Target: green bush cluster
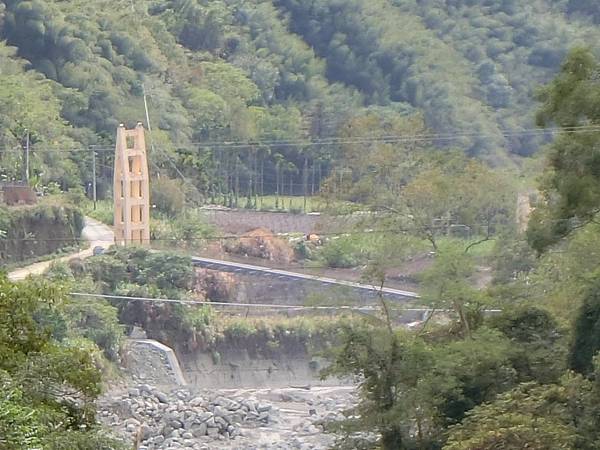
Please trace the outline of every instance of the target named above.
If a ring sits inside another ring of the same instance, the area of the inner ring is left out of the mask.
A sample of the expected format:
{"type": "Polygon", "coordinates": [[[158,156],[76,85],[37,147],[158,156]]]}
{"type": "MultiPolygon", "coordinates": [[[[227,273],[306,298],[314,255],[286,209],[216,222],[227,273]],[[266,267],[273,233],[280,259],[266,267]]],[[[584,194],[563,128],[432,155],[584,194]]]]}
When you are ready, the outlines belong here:
{"type": "Polygon", "coordinates": [[[39,281],[29,281],[21,283],[11,283],[5,277],[0,277],[0,400],[0,447],[8,449],[25,448],[39,448],[54,450],[67,448],[77,450],[107,449],[116,450],[124,447],[96,424],[94,401],[100,393],[101,374],[93,355],[96,347],[88,341],[74,341],[61,336],[60,325],[67,317],[65,290],[60,285],[39,281]]]}
{"type": "MultiPolygon", "coordinates": [[[[152,252],[145,248],[129,247],[124,248],[114,247],[104,254],[81,261],[73,261],[69,266],[56,264],[50,269],[48,277],[76,287],[78,291],[119,296],[190,300],[195,278],[194,270],[190,258],[167,252],[152,252]]],[[[116,361],[124,329],[136,326],[142,327],[152,337],[178,348],[194,348],[195,342],[213,341],[211,328],[212,314],[210,309],[170,303],[156,304],[141,301],[112,299],[102,300],[82,297],[81,303],[70,304],[69,326],[97,344],[109,360],[116,361]]]]}
{"type": "Polygon", "coordinates": [[[351,315],[340,315],[335,317],[311,316],[304,316],[292,318],[278,317],[250,318],[221,317],[212,324],[216,331],[216,338],[211,347],[221,354],[230,350],[243,349],[252,357],[263,358],[275,358],[281,355],[303,355],[323,352],[340,342],[342,326],[353,326],[363,321],[351,315]]]}
{"type": "Polygon", "coordinates": [[[179,210],[176,217],[172,217],[161,215],[156,215],[151,223],[151,239],[155,240],[155,246],[166,250],[172,248],[176,245],[182,248],[198,249],[204,245],[216,234],[216,230],[212,226],[208,224],[205,217],[201,211],[197,209],[188,209],[183,211],[179,210]]]}

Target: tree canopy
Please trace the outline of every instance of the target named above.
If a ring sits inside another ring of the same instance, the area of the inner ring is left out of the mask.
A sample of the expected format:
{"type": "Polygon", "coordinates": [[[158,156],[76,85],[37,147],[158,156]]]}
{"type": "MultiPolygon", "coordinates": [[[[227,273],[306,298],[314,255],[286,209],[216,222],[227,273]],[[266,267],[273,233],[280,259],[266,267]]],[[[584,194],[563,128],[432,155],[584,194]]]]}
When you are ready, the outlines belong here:
{"type": "Polygon", "coordinates": [[[539,96],[543,103],[538,115],[539,124],[558,126],[564,130],[551,146],[548,158],[548,166],[542,187],[544,196],[542,204],[535,210],[529,232],[530,244],[540,252],[571,232],[594,219],[600,207],[599,172],[598,148],[600,147],[600,138],[597,131],[585,129],[600,124],[600,85],[597,76],[600,65],[592,52],[585,49],[577,49],[570,53],[562,67],[561,73],[555,80],[540,91],[539,96]]]}
{"type": "Polygon", "coordinates": [[[61,332],[61,323],[65,323],[64,308],[66,301],[65,291],[59,285],[32,281],[13,283],[0,275],[0,414],[0,449],[26,448],[62,449],[68,443],[69,448],[82,450],[122,448],[118,443],[107,436],[96,424],[94,401],[100,392],[101,374],[93,358],[93,347],[83,342],[69,341],[65,333],[61,332]]]}
{"type": "Polygon", "coordinates": [[[57,180],[64,189],[91,181],[91,144],[97,148],[101,184],[109,185],[113,132],[120,121],[130,125],[145,117],[143,95],[147,95],[155,150],[153,171],[175,179],[183,175],[194,188],[185,191],[197,200],[244,196],[280,192],[299,194],[316,189],[348,153],[374,153],[374,161],[402,147],[396,139],[383,145],[326,143],[302,145],[311,140],[373,138],[434,133],[425,142],[439,148],[455,148],[495,164],[507,164],[516,155],[532,155],[549,137],[530,132],[535,105],[531,93],[538,84],[551,80],[568,48],[581,42],[597,42],[600,33],[588,20],[598,12],[593,3],[578,1],[501,2],[490,6],[489,2],[386,0],[352,0],[343,4],[330,0],[227,0],[150,0],[109,2],[105,0],[58,2],[38,0],[8,0],[3,3],[0,37],[6,41],[0,49],[3,70],[0,117],[2,143],[8,150],[1,155],[3,180],[20,179],[23,169],[21,150],[28,132],[32,143],[31,171],[43,184],[57,180]],[[400,125],[400,116],[415,126],[400,125]],[[239,141],[237,146],[216,144],[239,141]]]}

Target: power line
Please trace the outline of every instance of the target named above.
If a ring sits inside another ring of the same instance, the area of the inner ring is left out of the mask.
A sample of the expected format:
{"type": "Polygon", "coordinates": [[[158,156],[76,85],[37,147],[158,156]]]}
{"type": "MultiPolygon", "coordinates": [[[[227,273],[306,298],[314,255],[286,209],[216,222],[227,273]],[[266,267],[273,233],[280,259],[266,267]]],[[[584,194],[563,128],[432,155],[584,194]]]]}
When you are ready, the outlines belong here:
{"type": "MultiPolygon", "coordinates": [[[[150,238],[150,241],[163,242],[182,242],[211,241],[228,240],[233,239],[238,240],[242,239],[279,238],[289,237],[296,238],[307,235],[305,233],[298,232],[298,233],[259,234],[253,235],[238,235],[234,234],[226,235],[200,237],[172,238],[150,238]]],[[[420,226],[415,227],[403,228],[375,229],[371,230],[335,232],[315,232],[311,234],[321,237],[343,237],[357,235],[372,235],[392,233],[406,233],[425,230],[429,230],[433,228],[443,229],[446,226],[434,226],[430,227],[420,226]]],[[[42,239],[32,238],[10,238],[4,239],[0,238],[0,242],[28,242],[26,241],[39,242],[70,241],[77,240],[77,238],[46,238],[42,239]]],[[[87,225],[87,227],[94,228],[102,228],[102,225],[87,225]]],[[[487,226],[482,223],[474,226],[487,226]]]]}
{"type": "MultiPolygon", "coordinates": [[[[290,310],[347,310],[370,311],[381,309],[378,305],[363,306],[347,305],[295,305],[260,303],[219,302],[190,300],[154,298],[148,297],[128,296],[104,294],[86,293],[71,292],[69,294],[75,297],[88,297],[102,299],[107,299],[124,300],[130,302],[137,302],[135,301],[158,303],[171,303],[187,305],[215,306],[232,307],[251,307],[290,310]]],[[[413,312],[423,312],[431,310],[430,308],[393,308],[399,310],[413,312]]]]}
{"type": "Polygon", "coordinates": [[[288,309],[337,310],[345,309],[346,310],[366,310],[364,309],[372,310],[374,307],[361,307],[349,305],[334,306],[328,305],[317,305],[313,306],[258,303],[219,302],[175,299],[168,299],[144,297],[101,294],[95,294],[73,292],[69,294],[76,297],[85,297],[124,300],[131,302],[136,301],[158,303],[171,303],[189,305],[214,306],[237,307],[250,307],[280,309],[288,309]]]}
{"type": "MultiPolygon", "coordinates": [[[[356,235],[372,235],[396,233],[397,234],[411,233],[439,229],[447,229],[449,225],[432,225],[429,226],[395,227],[378,229],[356,230],[329,232],[312,232],[308,233],[298,232],[259,234],[247,235],[249,234],[228,234],[212,236],[186,237],[168,237],[163,238],[157,237],[151,237],[148,241],[155,242],[208,242],[226,240],[247,240],[267,238],[300,238],[309,235],[314,235],[318,237],[350,237],[356,235]]],[[[0,238],[0,243],[5,242],[71,242],[85,239],[82,235],[81,237],[47,238],[26,237],[20,238],[0,238]]],[[[450,226],[462,226],[472,230],[481,227],[486,227],[490,225],[488,222],[470,225],[458,224],[451,224],[450,226]]],[[[105,224],[87,224],[86,228],[105,229],[105,224]]],[[[553,219],[546,222],[555,223],[570,222],[572,219],[553,219]]],[[[95,239],[94,240],[100,241],[103,239],[95,239]]],[[[307,240],[303,242],[311,242],[307,240]]]]}
{"type": "MultiPolygon", "coordinates": [[[[457,138],[470,137],[486,137],[493,136],[494,133],[465,132],[461,133],[432,133],[426,134],[404,135],[362,136],[336,137],[332,137],[313,140],[274,140],[270,141],[266,140],[248,141],[216,141],[194,142],[190,144],[194,145],[198,145],[224,147],[236,146],[245,147],[256,145],[305,145],[310,144],[329,145],[343,143],[356,143],[378,141],[421,141],[452,140],[457,138]]],[[[600,126],[596,125],[559,128],[548,128],[544,129],[536,128],[511,131],[507,130],[501,132],[500,135],[507,137],[523,135],[536,134],[544,135],[551,133],[572,132],[570,133],[591,132],[596,132],[600,131],[600,126]]]]}
{"type": "MultiPolygon", "coordinates": [[[[88,297],[98,299],[107,299],[122,300],[130,302],[170,303],[188,305],[233,307],[252,308],[278,309],[285,310],[313,310],[356,311],[375,311],[383,309],[380,305],[359,306],[351,305],[297,305],[254,303],[226,302],[200,301],[194,300],[169,299],[135,296],[127,296],[107,294],[84,293],[72,292],[69,295],[82,298],[88,297]]],[[[434,308],[409,308],[397,307],[392,304],[387,307],[396,311],[415,312],[430,312],[434,308]]],[[[500,313],[502,309],[486,309],[485,312],[500,313]]],[[[453,310],[438,310],[438,312],[453,312],[453,310]]]]}
{"type": "MultiPolygon", "coordinates": [[[[179,148],[183,149],[186,145],[200,147],[198,146],[217,147],[223,149],[250,149],[254,146],[278,146],[287,147],[325,145],[360,144],[376,143],[427,142],[458,140],[464,138],[490,137],[497,136],[509,137],[530,136],[564,133],[590,133],[600,132],[600,126],[594,125],[585,126],[558,128],[536,129],[526,129],[515,131],[503,131],[499,133],[485,132],[487,133],[474,132],[409,135],[368,136],[346,137],[335,137],[312,140],[261,140],[244,142],[240,141],[216,141],[192,142],[179,148]]],[[[60,153],[88,152],[89,148],[38,148],[32,148],[32,151],[43,153],[61,152],[60,153]]],[[[114,147],[95,147],[94,150],[98,152],[114,151],[114,147]]],[[[13,151],[20,150],[12,147],[3,149],[13,151]]],[[[168,149],[160,148],[161,152],[168,149]]]]}

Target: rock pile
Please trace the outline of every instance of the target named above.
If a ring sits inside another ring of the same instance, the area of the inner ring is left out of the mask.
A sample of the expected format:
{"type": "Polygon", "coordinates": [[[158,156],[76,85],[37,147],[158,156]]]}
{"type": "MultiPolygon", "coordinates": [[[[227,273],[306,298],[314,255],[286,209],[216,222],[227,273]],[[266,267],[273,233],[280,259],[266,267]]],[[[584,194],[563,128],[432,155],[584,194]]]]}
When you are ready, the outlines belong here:
{"type": "Polygon", "coordinates": [[[195,395],[183,388],[167,393],[145,384],[128,389],[126,393],[106,399],[99,405],[101,421],[117,432],[129,443],[138,443],[138,450],[165,449],[178,449],[183,448],[201,450],[215,447],[205,445],[216,440],[231,440],[244,434],[242,427],[247,428],[267,426],[277,423],[278,412],[269,404],[259,402],[252,398],[226,398],[222,396],[207,397],[195,395]]]}

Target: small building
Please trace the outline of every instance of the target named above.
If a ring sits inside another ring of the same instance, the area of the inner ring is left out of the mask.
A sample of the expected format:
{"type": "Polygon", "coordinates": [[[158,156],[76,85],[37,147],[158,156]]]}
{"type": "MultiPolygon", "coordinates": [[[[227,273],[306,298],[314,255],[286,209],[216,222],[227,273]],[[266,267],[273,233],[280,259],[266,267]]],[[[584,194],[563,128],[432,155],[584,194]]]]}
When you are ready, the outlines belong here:
{"type": "Polygon", "coordinates": [[[20,205],[32,205],[37,203],[37,197],[35,192],[26,182],[0,182],[0,204],[4,204],[9,206],[20,205]]]}

